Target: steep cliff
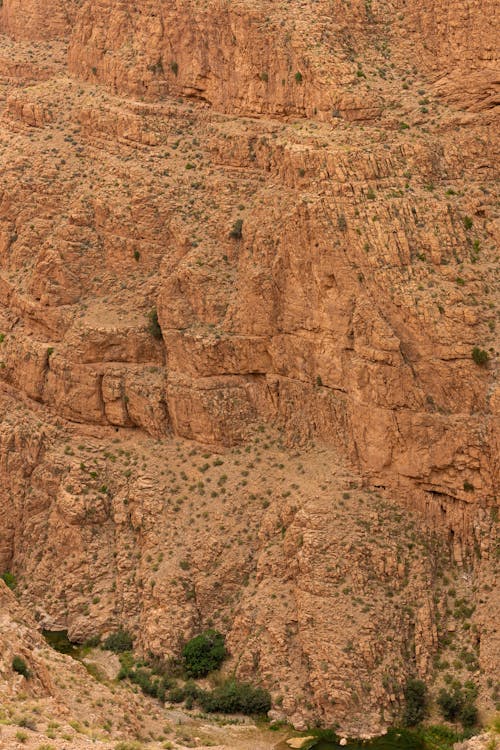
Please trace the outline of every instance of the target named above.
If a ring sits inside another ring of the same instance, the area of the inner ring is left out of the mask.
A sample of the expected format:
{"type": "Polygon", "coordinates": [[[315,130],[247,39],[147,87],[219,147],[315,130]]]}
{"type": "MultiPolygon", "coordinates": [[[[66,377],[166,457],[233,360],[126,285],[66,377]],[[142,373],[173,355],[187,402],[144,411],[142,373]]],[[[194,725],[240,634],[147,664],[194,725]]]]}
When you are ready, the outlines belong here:
{"type": "Polygon", "coordinates": [[[355,734],[377,731],[401,713],[403,681],[415,673],[437,688],[444,683],[441,665],[450,659],[460,680],[474,676],[485,712],[493,706],[498,654],[497,530],[500,429],[500,398],[497,381],[498,215],[493,187],[498,146],[494,9],[490,2],[391,2],[219,3],[94,0],[72,5],[3,2],[0,43],[1,111],[0,128],[0,377],[2,409],[0,436],[0,570],[13,570],[20,581],[18,596],[46,627],[67,629],[78,640],[122,626],[132,630],[141,653],[176,654],[185,639],[213,623],[227,634],[233,670],[270,688],[276,708],[298,726],[317,720],[355,734]]]}

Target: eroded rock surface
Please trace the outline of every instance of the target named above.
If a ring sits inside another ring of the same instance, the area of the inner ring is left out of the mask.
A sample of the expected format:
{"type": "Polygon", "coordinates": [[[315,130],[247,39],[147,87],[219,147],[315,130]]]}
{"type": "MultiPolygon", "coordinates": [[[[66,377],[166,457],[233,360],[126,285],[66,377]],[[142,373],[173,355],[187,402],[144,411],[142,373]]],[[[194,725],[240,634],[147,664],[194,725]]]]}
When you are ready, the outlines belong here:
{"type": "Polygon", "coordinates": [[[319,720],[353,734],[373,733],[400,715],[404,680],[414,672],[438,689],[450,643],[467,655],[456,669],[462,680],[474,674],[485,713],[494,705],[491,684],[498,669],[497,541],[500,397],[497,383],[498,217],[494,186],[498,136],[494,10],[491,2],[391,2],[221,3],[91,0],[78,4],[3,1],[0,29],[0,372],[2,415],[0,434],[0,570],[13,570],[21,583],[16,593],[41,623],[81,639],[122,626],[131,630],[142,653],[176,654],[184,640],[212,623],[227,633],[232,656],[228,668],[271,689],[276,709],[299,726],[319,720]]]}

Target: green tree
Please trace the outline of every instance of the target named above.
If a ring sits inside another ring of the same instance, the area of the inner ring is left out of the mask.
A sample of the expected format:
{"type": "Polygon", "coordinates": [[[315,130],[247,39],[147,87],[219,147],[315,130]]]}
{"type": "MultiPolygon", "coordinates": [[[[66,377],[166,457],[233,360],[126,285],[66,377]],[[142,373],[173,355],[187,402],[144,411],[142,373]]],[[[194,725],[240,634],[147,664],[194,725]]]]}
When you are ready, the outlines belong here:
{"type": "Polygon", "coordinates": [[[31,673],[26,663],[22,657],[15,655],[12,661],[12,669],[17,673],[23,676],[27,679],[29,679],[31,673]]]}
{"type": "Polygon", "coordinates": [[[419,679],[410,678],[407,682],[404,690],[405,708],[403,716],[403,721],[405,726],[414,726],[419,723],[425,718],[426,712],[427,689],[425,683],[419,679]]]}
{"type": "Polygon", "coordinates": [[[182,653],[185,669],[188,676],[195,678],[206,676],[210,672],[219,668],[227,654],[225,646],[224,636],[220,633],[214,630],[208,630],[203,633],[190,640],[184,647],[182,653]]]}
{"type": "Polygon", "coordinates": [[[129,633],[121,629],[107,636],[103,644],[103,648],[112,651],[116,653],[120,653],[132,650],[133,644],[133,640],[129,633]]]}

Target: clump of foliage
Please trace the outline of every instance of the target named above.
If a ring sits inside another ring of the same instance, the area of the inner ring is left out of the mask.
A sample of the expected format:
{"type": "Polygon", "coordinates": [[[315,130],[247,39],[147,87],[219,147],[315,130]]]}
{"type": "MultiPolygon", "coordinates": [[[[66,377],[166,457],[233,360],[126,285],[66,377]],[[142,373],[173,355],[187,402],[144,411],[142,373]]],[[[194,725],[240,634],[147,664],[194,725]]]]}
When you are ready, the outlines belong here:
{"type": "Polygon", "coordinates": [[[421,726],[414,732],[414,736],[420,738],[424,743],[423,747],[427,750],[453,750],[454,744],[470,737],[472,733],[471,730],[460,732],[443,725],[432,725],[430,726],[421,726]]]}
{"type": "Polygon", "coordinates": [[[477,722],[478,715],[475,700],[477,696],[477,687],[470,681],[466,682],[463,687],[458,681],[454,681],[448,689],[442,688],[438,695],[437,701],[444,719],[448,721],[460,721],[464,727],[473,727],[477,722]]]}
{"type": "Polygon", "coordinates": [[[17,673],[23,676],[27,679],[29,679],[31,673],[24,659],[16,654],[12,661],[12,669],[17,673]]]}
{"type": "Polygon", "coordinates": [[[175,687],[175,681],[163,672],[163,667],[156,663],[152,665],[141,662],[135,663],[133,656],[130,652],[125,652],[120,655],[120,662],[121,666],[118,676],[119,680],[129,679],[133,683],[139,686],[144,694],[157,698],[163,702],[166,698],[167,690],[175,687]]]}
{"type": "Polygon", "coordinates": [[[417,725],[424,719],[426,714],[427,690],[425,683],[419,679],[410,678],[407,682],[404,689],[405,708],[403,716],[403,724],[408,727],[417,725]]]}
{"type": "Polygon", "coordinates": [[[239,219],[234,222],[234,223],[230,233],[230,237],[238,240],[242,238],[242,234],[243,220],[239,219]]]}
{"type": "MultiPolygon", "coordinates": [[[[176,672],[176,665],[157,661],[153,657],[151,662],[135,662],[133,654],[128,651],[120,655],[121,667],[117,678],[121,680],[127,679],[139,686],[143,693],[164,701],[177,704],[183,703],[186,709],[192,709],[195,703],[203,710],[210,713],[243,713],[249,715],[258,715],[267,713],[271,707],[271,698],[269,692],[262,688],[239,682],[233,678],[227,679],[212,690],[203,690],[191,679],[180,685],[172,676],[172,670],[176,672]]],[[[208,631],[195,639],[197,658],[194,665],[199,668],[202,657],[203,670],[201,677],[207,674],[206,664],[203,660],[206,655],[203,649],[200,656],[198,647],[200,643],[215,643],[217,647],[215,652],[216,660],[210,663],[218,665],[221,663],[221,654],[226,655],[223,636],[215,631],[208,631]]]]}
{"type": "Polygon", "coordinates": [[[148,329],[151,334],[154,338],[159,340],[162,339],[162,333],[158,318],[158,314],[156,308],[155,308],[150,311],[149,316],[149,325],[148,329]]]}
{"type": "Polygon", "coordinates": [[[203,633],[190,640],[184,647],[182,653],[186,674],[190,677],[196,678],[205,676],[211,672],[219,668],[227,654],[225,646],[224,636],[220,633],[214,630],[208,630],[203,633]]]}
{"type": "Polygon", "coordinates": [[[210,691],[199,691],[198,700],[203,710],[209,713],[219,712],[224,713],[243,713],[249,715],[266,714],[271,708],[271,698],[269,692],[262,688],[253,686],[247,683],[241,683],[234,679],[230,679],[210,691]]]}
{"type": "Polygon", "coordinates": [[[17,585],[17,581],[15,575],[7,571],[1,575],[1,577],[4,582],[11,590],[15,589],[17,585]]]}
{"type": "Polygon", "coordinates": [[[133,644],[133,640],[129,633],[121,629],[109,635],[103,643],[103,648],[117,653],[121,653],[132,650],[133,644]]]}
{"type": "Polygon", "coordinates": [[[472,350],[472,358],[475,363],[479,366],[485,366],[489,359],[488,352],[476,346],[472,350]]]}
{"type": "Polygon", "coordinates": [[[120,741],[115,746],[115,750],[144,750],[144,745],[137,741],[120,741]]]}

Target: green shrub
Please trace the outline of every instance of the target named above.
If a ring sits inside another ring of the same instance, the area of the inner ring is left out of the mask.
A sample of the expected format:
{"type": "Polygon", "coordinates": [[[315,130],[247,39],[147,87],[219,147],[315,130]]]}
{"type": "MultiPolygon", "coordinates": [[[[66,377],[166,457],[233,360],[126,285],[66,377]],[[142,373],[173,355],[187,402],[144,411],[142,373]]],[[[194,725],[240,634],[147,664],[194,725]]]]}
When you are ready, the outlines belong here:
{"type": "Polygon", "coordinates": [[[166,700],[172,703],[181,703],[185,700],[186,696],[184,689],[180,687],[173,687],[166,695],[166,700]]]}
{"type": "Polygon", "coordinates": [[[158,314],[156,308],[153,308],[149,314],[149,325],[148,329],[152,336],[156,339],[161,340],[162,338],[162,333],[158,318],[158,314]]]}
{"type": "Polygon", "coordinates": [[[298,71],[295,74],[295,81],[298,83],[302,83],[303,79],[302,73],[298,71]]]}
{"type": "Polygon", "coordinates": [[[444,688],[441,689],[437,699],[437,702],[441,710],[443,717],[448,721],[456,721],[460,713],[462,706],[462,699],[460,690],[455,687],[453,690],[447,690],[444,688]]]}
{"type": "Polygon", "coordinates": [[[239,219],[234,222],[234,223],[230,233],[230,237],[238,240],[242,238],[242,234],[243,220],[239,219]]]}
{"type": "Polygon", "coordinates": [[[17,581],[15,575],[7,571],[1,575],[1,577],[4,582],[11,590],[15,589],[17,585],[17,581]]]}
{"type": "Polygon", "coordinates": [[[465,703],[460,713],[460,718],[461,722],[464,727],[472,727],[476,725],[478,720],[478,712],[476,707],[473,703],[467,702],[469,703],[465,703]]]}
{"type": "Polygon", "coordinates": [[[464,216],[463,219],[463,223],[466,230],[470,230],[471,229],[473,225],[473,221],[471,217],[467,216],[464,216]]]}
{"type": "Polygon", "coordinates": [[[489,360],[489,356],[487,352],[479,347],[475,346],[472,351],[472,358],[475,363],[479,366],[485,366],[489,360]]]}
{"type": "Polygon", "coordinates": [[[128,677],[133,683],[138,685],[144,694],[154,697],[163,697],[165,692],[162,688],[161,681],[159,678],[152,678],[151,673],[148,669],[140,668],[139,669],[130,671],[128,677]]]}
{"type": "Polygon", "coordinates": [[[133,640],[129,633],[121,629],[111,634],[104,640],[103,648],[117,653],[121,653],[132,650],[133,644],[133,640]]]}
{"type": "Polygon", "coordinates": [[[182,653],[185,670],[188,676],[196,678],[205,676],[210,672],[219,668],[227,654],[224,641],[224,636],[215,630],[208,630],[203,633],[190,640],[184,647],[182,653]]]}
{"type": "Polygon", "coordinates": [[[140,742],[134,741],[124,741],[118,742],[115,746],[115,750],[143,750],[144,746],[140,742]]]}
{"type": "Polygon", "coordinates": [[[85,641],[83,645],[84,647],[89,648],[94,648],[99,646],[100,644],[100,637],[101,636],[97,635],[96,636],[92,636],[85,641]]]}
{"type": "Polygon", "coordinates": [[[438,694],[437,702],[445,719],[453,722],[459,720],[464,727],[473,727],[477,722],[478,715],[475,704],[475,700],[477,696],[477,688],[472,682],[468,681],[462,687],[458,681],[454,681],[449,690],[442,688],[438,694]]]}
{"type": "Polygon", "coordinates": [[[17,673],[23,676],[28,680],[30,676],[30,671],[26,663],[22,657],[15,655],[12,661],[12,669],[17,673]]]}
{"type": "Polygon", "coordinates": [[[408,727],[417,725],[425,718],[426,708],[427,688],[423,681],[411,678],[407,682],[404,690],[405,708],[403,716],[404,725],[408,727]]]}
{"type": "Polygon", "coordinates": [[[267,713],[271,707],[271,698],[268,691],[259,687],[254,687],[247,683],[241,683],[233,679],[230,679],[211,691],[199,691],[198,700],[203,710],[209,713],[219,712],[224,713],[243,713],[248,715],[263,714],[267,713]]]}

